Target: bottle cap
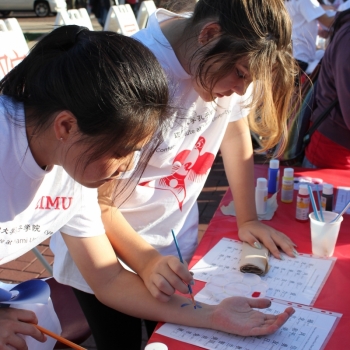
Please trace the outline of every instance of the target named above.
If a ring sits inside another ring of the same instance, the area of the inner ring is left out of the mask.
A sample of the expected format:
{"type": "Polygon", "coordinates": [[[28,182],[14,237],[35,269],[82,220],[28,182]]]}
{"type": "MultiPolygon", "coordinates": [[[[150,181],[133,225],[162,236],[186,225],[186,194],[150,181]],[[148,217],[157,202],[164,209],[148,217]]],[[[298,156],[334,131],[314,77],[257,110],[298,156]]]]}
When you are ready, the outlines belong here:
{"type": "Polygon", "coordinates": [[[158,342],[153,342],[155,343],[151,343],[147,345],[144,349],[145,350],[168,350],[168,348],[166,344],[158,342]]]}
{"type": "Polygon", "coordinates": [[[299,186],[299,194],[303,195],[307,195],[309,194],[308,189],[308,185],[302,184],[300,185],[299,186]]]}
{"type": "Polygon", "coordinates": [[[322,189],[323,194],[330,195],[334,194],[333,193],[333,186],[332,184],[328,184],[324,183],[323,186],[323,191],[322,189]]]}
{"type": "Polygon", "coordinates": [[[257,181],[257,188],[260,189],[266,189],[267,185],[267,180],[264,178],[258,178],[257,181]]]}
{"type": "Polygon", "coordinates": [[[278,169],[279,167],[279,160],[277,159],[271,159],[269,165],[270,168],[274,169],[278,169]]]}
{"type": "Polygon", "coordinates": [[[292,168],[285,168],[284,171],[284,177],[288,177],[289,178],[294,177],[294,169],[292,168]]]}

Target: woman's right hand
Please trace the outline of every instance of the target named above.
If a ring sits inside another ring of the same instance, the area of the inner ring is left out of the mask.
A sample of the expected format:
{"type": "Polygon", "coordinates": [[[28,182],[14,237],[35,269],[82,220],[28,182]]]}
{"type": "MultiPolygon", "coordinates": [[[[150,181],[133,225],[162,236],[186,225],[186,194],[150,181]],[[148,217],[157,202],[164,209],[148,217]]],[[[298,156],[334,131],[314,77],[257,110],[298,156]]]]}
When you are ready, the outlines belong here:
{"type": "Polygon", "coordinates": [[[44,334],[39,331],[34,325],[30,324],[31,323],[37,324],[38,322],[37,318],[34,312],[26,310],[21,309],[9,308],[0,308],[0,350],[10,350],[10,345],[17,350],[27,350],[28,348],[25,341],[19,334],[31,336],[32,337],[40,342],[45,342],[47,338],[44,334]]]}

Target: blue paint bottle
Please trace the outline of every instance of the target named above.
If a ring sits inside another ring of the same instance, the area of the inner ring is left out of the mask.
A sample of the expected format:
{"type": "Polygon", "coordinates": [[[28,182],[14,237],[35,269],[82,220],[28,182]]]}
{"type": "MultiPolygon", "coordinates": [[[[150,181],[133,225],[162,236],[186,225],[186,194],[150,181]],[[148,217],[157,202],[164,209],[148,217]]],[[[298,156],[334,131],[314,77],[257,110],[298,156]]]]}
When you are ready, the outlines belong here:
{"type": "Polygon", "coordinates": [[[279,160],[277,159],[271,159],[269,163],[268,176],[268,193],[273,194],[277,192],[278,191],[279,177],[280,173],[279,166],[279,160]]]}

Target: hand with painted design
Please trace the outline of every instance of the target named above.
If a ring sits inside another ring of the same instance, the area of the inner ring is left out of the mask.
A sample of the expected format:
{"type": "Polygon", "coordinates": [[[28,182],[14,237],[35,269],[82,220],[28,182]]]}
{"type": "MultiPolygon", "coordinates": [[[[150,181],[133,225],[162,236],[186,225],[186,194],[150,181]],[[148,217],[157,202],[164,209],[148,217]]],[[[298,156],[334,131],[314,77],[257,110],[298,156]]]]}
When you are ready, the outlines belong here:
{"type": "Polygon", "coordinates": [[[271,301],[267,299],[250,299],[242,297],[232,297],[223,300],[217,307],[211,316],[212,328],[222,331],[243,336],[254,336],[271,334],[278,330],[294,313],[294,309],[291,307],[286,308],[284,312],[278,315],[266,314],[256,310],[256,308],[261,309],[267,308],[271,305],[271,301]]]}

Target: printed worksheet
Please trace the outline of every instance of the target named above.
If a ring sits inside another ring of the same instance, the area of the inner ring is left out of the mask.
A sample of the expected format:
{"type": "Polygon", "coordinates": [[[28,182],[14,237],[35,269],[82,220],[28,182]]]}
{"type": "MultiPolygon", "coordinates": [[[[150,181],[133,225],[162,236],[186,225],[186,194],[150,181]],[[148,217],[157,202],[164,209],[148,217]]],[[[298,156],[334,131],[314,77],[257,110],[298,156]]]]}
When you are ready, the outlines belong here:
{"type": "Polygon", "coordinates": [[[223,238],[201,259],[190,269],[194,274],[194,278],[201,281],[207,282],[208,287],[203,290],[205,296],[201,298],[199,292],[197,295],[201,301],[211,304],[217,302],[228,296],[239,295],[250,297],[267,297],[307,305],[312,305],[325,282],[337,258],[319,258],[304,254],[300,254],[297,258],[291,258],[283,253],[284,260],[280,260],[270,256],[269,262],[270,268],[267,274],[261,277],[251,274],[241,274],[239,270],[239,264],[242,247],[242,243],[238,241],[226,238],[223,238]],[[224,287],[219,280],[224,280],[226,284],[224,287]],[[210,295],[214,298],[213,303],[209,299],[210,295]],[[211,293],[208,293],[209,286],[211,293]]]}
{"type": "MultiPolygon", "coordinates": [[[[325,311],[298,305],[298,306],[293,305],[296,311],[282,327],[272,335],[268,335],[253,337],[244,337],[208,329],[189,327],[166,323],[155,332],[165,336],[201,347],[206,349],[225,350],[268,350],[286,349],[297,350],[314,350],[321,349],[325,341],[336,325],[342,315],[325,311]]],[[[287,306],[281,302],[273,302],[269,308],[261,310],[263,312],[275,314],[281,313],[287,306]]]]}

